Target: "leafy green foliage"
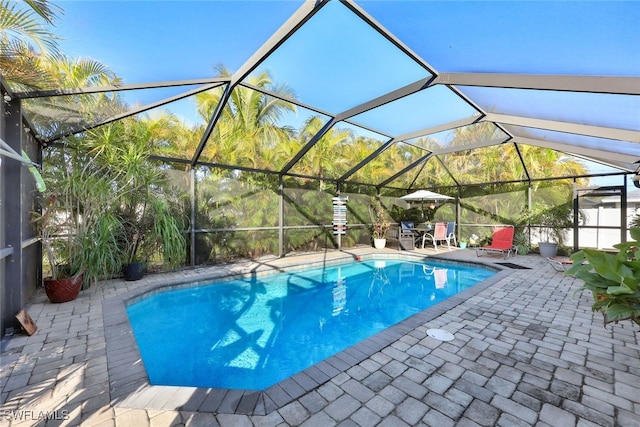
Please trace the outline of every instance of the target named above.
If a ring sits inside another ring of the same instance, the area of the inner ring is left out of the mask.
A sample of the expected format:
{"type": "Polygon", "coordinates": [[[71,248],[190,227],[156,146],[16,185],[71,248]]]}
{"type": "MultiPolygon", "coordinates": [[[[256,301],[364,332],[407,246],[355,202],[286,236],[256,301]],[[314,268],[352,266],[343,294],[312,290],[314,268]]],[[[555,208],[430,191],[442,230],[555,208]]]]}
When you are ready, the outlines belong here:
{"type": "Polygon", "coordinates": [[[386,238],[388,231],[390,227],[390,223],[387,217],[386,211],[380,200],[374,198],[372,199],[373,221],[373,228],[372,233],[374,238],[379,239],[386,238]]]}
{"type": "Polygon", "coordinates": [[[630,228],[632,241],[621,243],[614,246],[619,251],[615,254],[607,253],[602,251],[587,249],[582,250],[572,255],[573,266],[564,273],[576,277],[585,281],[581,291],[587,290],[592,292],[594,299],[592,310],[604,313],[604,324],[628,320],[640,325],[640,228],[630,228]]]}
{"type": "Polygon", "coordinates": [[[525,255],[529,253],[531,249],[529,239],[526,233],[521,229],[516,228],[516,231],[514,237],[513,243],[516,248],[517,253],[520,255],[525,255]]]}
{"type": "Polygon", "coordinates": [[[572,205],[570,201],[552,206],[541,204],[536,205],[533,209],[524,212],[519,222],[523,223],[527,223],[532,226],[538,226],[540,230],[541,241],[546,242],[554,241],[559,244],[563,244],[563,229],[568,228],[573,226],[572,219],[572,205]]]}
{"type": "Polygon", "coordinates": [[[121,227],[119,219],[110,212],[106,212],[104,215],[100,215],[91,226],[83,230],[78,239],[81,270],[84,276],[84,284],[88,286],[102,279],[110,278],[120,272],[122,265],[122,251],[118,244],[118,239],[121,227]]]}
{"type": "MultiPolygon", "coordinates": [[[[277,171],[289,164],[326,125],[326,117],[311,114],[297,130],[285,118],[299,109],[285,99],[295,99],[295,93],[285,85],[273,83],[270,73],[257,71],[249,79],[250,85],[281,95],[273,97],[247,87],[237,87],[232,91],[198,160],[205,163],[195,167],[194,215],[192,224],[190,188],[184,188],[179,196],[180,211],[161,172],[182,170],[187,177],[190,163],[153,165],[148,158],[192,160],[209,119],[225,98],[222,86],[194,95],[203,124],[185,125],[169,113],[150,116],[143,114],[103,125],[82,134],[83,142],[75,145],[109,166],[110,172],[102,174],[112,178],[111,188],[97,193],[118,196],[109,206],[116,207],[125,232],[120,234],[128,259],[153,258],[172,266],[183,243],[177,239],[165,239],[161,230],[195,229],[194,258],[197,263],[278,253],[280,249],[280,235],[276,230],[284,220],[284,251],[315,250],[332,246],[335,240],[329,227],[332,217],[331,198],[339,185],[342,193],[353,193],[349,205],[349,233],[341,239],[343,247],[368,242],[372,233],[384,236],[391,222],[410,219],[422,223],[422,209],[406,210],[384,200],[384,219],[371,215],[370,196],[378,191],[374,186],[394,177],[387,189],[392,189],[394,198],[403,195],[407,187],[432,187],[447,194],[447,186],[472,184],[462,188],[464,201],[461,224],[513,223],[527,195],[522,183],[493,184],[481,187],[473,183],[516,180],[524,174],[522,160],[513,144],[485,148],[478,152],[466,151],[425,158],[425,148],[438,146],[440,142],[430,137],[420,138],[411,144],[400,143],[380,153],[347,178],[349,182],[338,181],[381,146],[381,141],[360,135],[353,126],[336,125],[327,130],[289,169],[291,177],[258,171],[277,171]],[[171,209],[159,209],[151,200],[165,200],[171,209]],[[411,165],[419,166],[397,177],[396,173],[411,165]],[[354,192],[365,198],[356,204],[354,192]],[[173,224],[171,216],[180,221],[173,224]]],[[[94,123],[117,115],[126,105],[117,95],[112,99],[103,93],[59,98],[54,110],[83,112],[71,122],[94,123]],[[75,102],[82,105],[69,108],[75,102]]],[[[51,63],[52,75],[64,87],[117,84],[116,75],[95,63],[62,58],[51,63]]],[[[454,140],[445,146],[460,146],[501,138],[502,132],[492,124],[481,123],[456,129],[454,140]]],[[[578,165],[568,165],[551,152],[536,162],[540,148],[520,148],[539,176],[563,176],[565,171],[578,165]]],[[[426,209],[427,219],[447,221],[457,216],[452,204],[444,204],[435,211],[426,209]]],[[[54,128],[39,127],[44,135],[61,135],[73,130],[58,120],[54,128]]],[[[463,231],[465,235],[484,234],[480,225],[463,231]]],[[[232,73],[220,65],[219,76],[230,77],[232,73]]]]}

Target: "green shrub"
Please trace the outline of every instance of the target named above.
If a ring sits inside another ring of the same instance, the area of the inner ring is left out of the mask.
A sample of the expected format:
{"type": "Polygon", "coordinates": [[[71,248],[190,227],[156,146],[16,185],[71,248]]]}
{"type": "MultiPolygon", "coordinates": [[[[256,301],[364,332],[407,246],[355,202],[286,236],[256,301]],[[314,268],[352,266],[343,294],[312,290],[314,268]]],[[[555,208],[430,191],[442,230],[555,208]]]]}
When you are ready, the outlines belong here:
{"type": "Polygon", "coordinates": [[[577,252],[570,257],[573,262],[573,266],[564,273],[581,279],[585,282],[580,291],[591,291],[594,298],[592,309],[603,313],[605,325],[611,322],[617,323],[624,320],[630,320],[640,326],[640,253],[638,249],[640,245],[640,228],[631,228],[630,232],[633,240],[615,245],[618,252],[614,254],[596,250],[586,249],[577,252]]]}

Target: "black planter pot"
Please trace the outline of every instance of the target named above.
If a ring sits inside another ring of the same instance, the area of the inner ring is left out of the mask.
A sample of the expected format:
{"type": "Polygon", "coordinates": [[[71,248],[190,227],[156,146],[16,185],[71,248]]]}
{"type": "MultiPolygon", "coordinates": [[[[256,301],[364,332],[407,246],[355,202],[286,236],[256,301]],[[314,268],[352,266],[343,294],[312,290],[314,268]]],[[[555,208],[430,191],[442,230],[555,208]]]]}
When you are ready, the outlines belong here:
{"type": "Polygon", "coordinates": [[[123,273],[125,280],[130,281],[135,281],[139,280],[144,276],[145,268],[145,264],[141,262],[135,262],[127,264],[123,267],[123,273]]]}

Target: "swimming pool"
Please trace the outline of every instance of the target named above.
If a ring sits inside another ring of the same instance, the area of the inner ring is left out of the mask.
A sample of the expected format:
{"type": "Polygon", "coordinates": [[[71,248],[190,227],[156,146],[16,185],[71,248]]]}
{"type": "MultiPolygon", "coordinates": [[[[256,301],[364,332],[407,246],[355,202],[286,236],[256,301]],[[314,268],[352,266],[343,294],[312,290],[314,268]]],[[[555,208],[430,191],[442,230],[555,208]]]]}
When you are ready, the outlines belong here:
{"type": "Polygon", "coordinates": [[[130,304],[126,310],[151,384],[254,390],[262,390],[335,354],[493,275],[495,271],[473,266],[447,263],[373,259],[361,262],[352,262],[297,271],[242,278],[155,293],[130,304]]]}

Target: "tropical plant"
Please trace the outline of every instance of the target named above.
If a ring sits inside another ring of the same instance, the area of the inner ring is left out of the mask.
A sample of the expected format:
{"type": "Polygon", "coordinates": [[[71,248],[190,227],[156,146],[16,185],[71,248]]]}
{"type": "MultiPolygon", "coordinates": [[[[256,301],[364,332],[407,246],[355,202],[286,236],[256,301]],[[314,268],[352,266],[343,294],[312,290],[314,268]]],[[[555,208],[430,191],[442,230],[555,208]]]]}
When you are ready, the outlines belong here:
{"type": "Polygon", "coordinates": [[[164,191],[166,186],[164,171],[149,158],[154,146],[170,136],[172,116],[161,116],[155,119],[146,118],[122,120],[87,132],[80,145],[85,152],[90,153],[97,162],[109,168],[105,174],[113,179],[115,201],[112,206],[112,213],[120,222],[121,231],[119,235],[118,247],[122,253],[120,264],[147,261],[155,254],[159,254],[164,264],[172,268],[182,265],[186,256],[186,242],[182,232],[184,227],[180,217],[172,209],[169,203],[168,196],[164,191]]]}
{"type": "Polygon", "coordinates": [[[596,250],[586,249],[577,252],[570,257],[574,264],[563,274],[577,277],[585,282],[579,291],[591,291],[594,299],[591,310],[603,313],[605,325],[612,322],[617,323],[627,319],[640,326],[640,228],[634,227],[630,229],[631,241],[614,245],[618,252],[614,254],[596,250]]]}
{"type": "Polygon", "coordinates": [[[573,226],[572,206],[569,202],[554,206],[549,206],[542,204],[537,205],[536,207],[523,213],[522,219],[533,226],[538,226],[542,242],[549,242],[554,241],[560,245],[564,244],[564,235],[565,229],[573,226]]]}
{"type": "Polygon", "coordinates": [[[50,264],[52,276],[56,278],[66,275],[84,275],[85,283],[89,285],[104,277],[108,277],[119,270],[120,256],[116,242],[121,228],[117,217],[113,216],[112,209],[118,199],[117,184],[108,173],[108,165],[98,164],[92,156],[85,152],[74,150],[70,152],[58,151],[47,160],[51,162],[51,157],[57,157],[51,168],[46,168],[44,177],[47,184],[47,189],[43,196],[42,214],[35,217],[40,230],[44,251],[50,264]],[[60,265],[66,266],[62,271],[60,265]]]}
{"type": "Polygon", "coordinates": [[[63,200],[59,195],[48,192],[41,198],[41,212],[33,212],[35,225],[40,235],[44,253],[49,265],[49,275],[54,280],[73,276],[80,272],[80,251],[76,244],[70,212],[63,208],[64,204],[59,203],[63,200]]]}
{"type": "Polygon", "coordinates": [[[521,228],[517,226],[516,227],[514,235],[513,244],[518,255],[525,255],[529,253],[531,249],[529,239],[524,229],[521,228]]]}
{"type": "MultiPolygon", "coordinates": [[[[264,71],[248,77],[248,83],[255,87],[278,94],[277,98],[245,86],[236,86],[228,97],[225,105],[219,105],[225,98],[224,94],[225,88],[214,89],[195,95],[198,111],[201,117],[208,122],[216,110],[222,107],[222,111],[212,134],[202,153],[202,159],[220,164],[242,166],[263,169],[273,169],[274,162],[281,165],[282,161],[273,159],[273,154],[283,144],[287,143],[293,136],[294,130],[278,124],[283,115],[297,111],[295,105],[283,100],[283,98],[294,99],[295,95],[291,89],[285,85],[274,83],[270,74],[264,71]]],[[[232,72],[222,65],[217,65],[219,77],[231,77],[232,72]]]]}
{"type": "Polygon", "coordinates": [[[47,56],[58,53],[57,37],[48,29],[62,9],[45,0],[35,0],[23,1],[1,0],[0,5],[0,69],[4,77],[11,83],[21,88],[38,87],[49,80],[48,74],[43,64],[47,56]]]}
{"type": "Polygon", "coordinates": [[[71,265],[77,274],[82,273],[89,284],[119,274],[123,265],[137,259],[156,257],[172,268],[182,264],[186,256],[186,241],[182,231],[184,227],[181,215],[171,206],[163,169],[148,158],[155,143],[167,137],[163,119],[157,121],[140,119],[123,120],[85,132],[81,137],[67,139],[65,149],[52,149],[45,165],[48,190],[46,208],[40,220],[45,251],[52,265],[52,273],[58,273],[56,266],[61,262],[71,265]],[[48,239],[56,236],[56,240],[48,239]]]}
{"type": "Polygon", "coordinates": [[[376,198],[374,198],[371,203],[372,217],[373,222],[372,229],[372,234],[375,239],[386,239],[388,231],[390,227],[390,223],[387,217],[386,211],[380,200],[376,198]]]}
{"type": "MultiPolygon", "coordinates": [[[[117,94],[109,93],[89,93],[28,99],[24,99],[24,106],[30,111],[30,119],[36,131],[41,137],[52,138],[69,135],[75,131],[81,130],[83,126],[92,125],[110,118],[124,111],[126,107],[124,103],[117,94]]],[[[43,60],[42,67],[46,72],[51,85],[58,89],[71,88],[69,89],[100,86],[113,86],[121,84],[121,79],[116,76],[114,72],[104,65],[92,59],[80,58],[71,58],[58,54],[50,56],[43,60]]]]}

